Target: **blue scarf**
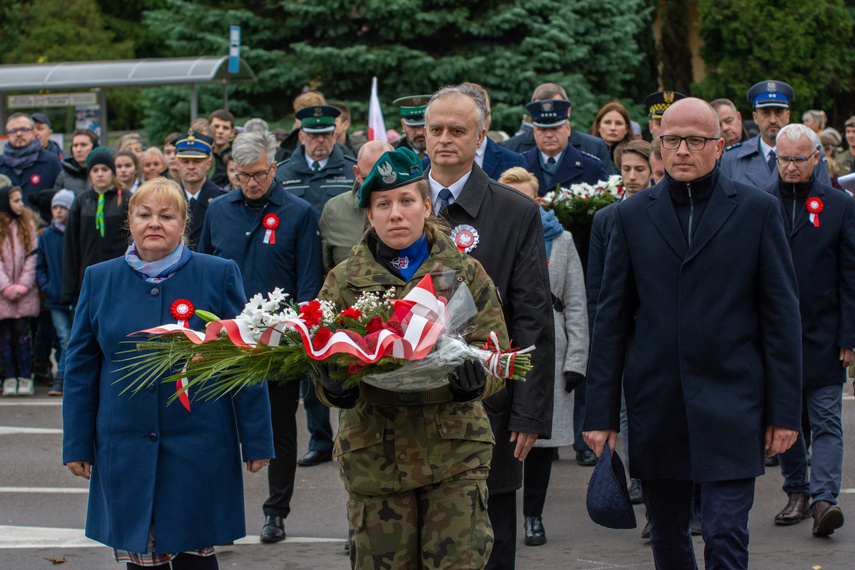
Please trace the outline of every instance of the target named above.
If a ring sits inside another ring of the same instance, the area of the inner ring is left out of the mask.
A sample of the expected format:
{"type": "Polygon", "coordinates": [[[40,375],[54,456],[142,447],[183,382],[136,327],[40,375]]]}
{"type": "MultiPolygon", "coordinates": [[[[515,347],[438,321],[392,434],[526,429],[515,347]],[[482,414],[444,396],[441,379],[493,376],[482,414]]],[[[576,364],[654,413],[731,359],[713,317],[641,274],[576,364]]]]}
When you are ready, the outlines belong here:
{"type": "Polygon", "coordinates": [[[540,211],[541,219],[544,232],[545,246],[547,258],[548,260],[551,256],[551,252],[553,240],[564,232],[564,229],[554,212],[545,210],[541,206],[540,211]]]}
{"type": "Polygon", "coordinates": [[[159,283],[173,276],[177,271],[181,267],[189,261],[191,257],[191,253],[189,249],[185,247],[183,243],[179,243],[178,247],[171,253],[162,259],[150,262],[140,259],[134,241],[125,253],[125,259],[129,266],[142,278],[147,282],[152,283],[159,283]]]}
{"type": "Polygon", "coordinates": [[[24,170],[32,165],[37,159],[42,146],[40,141],[37,136],[30,145],[22,148],[14,148],[10,143],[4,147],[3,154],[4,163],[9,166],[17,176],[20,176],[24,170]]]}

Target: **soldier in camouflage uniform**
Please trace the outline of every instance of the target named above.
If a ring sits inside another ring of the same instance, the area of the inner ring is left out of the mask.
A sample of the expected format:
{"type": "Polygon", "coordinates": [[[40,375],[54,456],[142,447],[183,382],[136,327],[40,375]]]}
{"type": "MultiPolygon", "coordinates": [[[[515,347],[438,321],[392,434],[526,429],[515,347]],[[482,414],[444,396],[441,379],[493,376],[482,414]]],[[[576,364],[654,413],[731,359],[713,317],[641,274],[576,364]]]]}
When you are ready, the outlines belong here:
{"type": "MultiPolygon", "coordinates": [[[[317,396],[328,405],[342,407],[334,451],[343,481],[350,496],[347,507],[352,538],[350,553],[354,568],[420,569],[425,568],[483,568],[492,552],[493,535],[487,513],[487,479],[494,441],[490,424],[480,400],[503,389],[505,381],[484,374],[480,366],[482,382],[480,389],[462,393],[456,375],[463,365],[449,376],[449,385],[421,392],[395,393],[364,384],[347,391],[339,390],[323,372],[316,380],[317,396]]],[[[340,311],[351,306],[363,292],[383,292],[394,286],[398,297],[403,297],[426,275],[431,275],[436,294],[450,299],[461,284],[467,284],[478,311],[471,324],[475,325],[465,341],[480,345],[495,331],[503,348],[508,346],[506,327],[494,285],[478,261],[460,252],[449,238],[428,221],[418,235],[426,238],[427,255],[413,272],[391,270],[383,255],[382,231],[369,230],[350,255],[329,274],[319,297],[334,302],[340,311]]],[[[400,190],[416,188],[427,219],[431,215],[429,187],[423,178],[417,155],[406,148],[383,154],[361,188],[360,206],[367,207],[371,191],[387,190],[376,170],[387,162],[418,166],[409,178],[405,169],[398,168],[398,178],[421,180],[416,184],[409,183],[400,190]]],[[[368,207],[369,220],[376,220],[368,207]]],[[[400,255],[412,250],[401,248],[400,255]]]]}

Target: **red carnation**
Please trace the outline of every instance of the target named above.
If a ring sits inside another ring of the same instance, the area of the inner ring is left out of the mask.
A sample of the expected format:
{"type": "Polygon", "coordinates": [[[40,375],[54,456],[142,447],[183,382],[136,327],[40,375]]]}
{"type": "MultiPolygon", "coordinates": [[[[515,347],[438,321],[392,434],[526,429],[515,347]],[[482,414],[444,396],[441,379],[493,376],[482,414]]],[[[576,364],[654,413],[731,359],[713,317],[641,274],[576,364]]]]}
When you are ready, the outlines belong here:
{"type": "Polygon", "coordinates": [[[322,320],[322,312],[319,301],[314,300],[302,305],[300,312],[300,316],[307,327],[311,328],[320,324],[322,320]]]}
{"type": "Polygon", "coordinates": [[[358,309],[354,308],[348,308],[340,313],[339,317],[336,321],[340,324],[345,324],[345,318],[349,318],[354,320],[358,320],[362,316],[362,312],[358,309]]]}
{"type": "Polygon", "coordinates": [[[312,345],[315,350],[320,350],[324,347],[331,337],[332,333],[328,327],[320,327],[316,332],[312,340],[312,345]]]}

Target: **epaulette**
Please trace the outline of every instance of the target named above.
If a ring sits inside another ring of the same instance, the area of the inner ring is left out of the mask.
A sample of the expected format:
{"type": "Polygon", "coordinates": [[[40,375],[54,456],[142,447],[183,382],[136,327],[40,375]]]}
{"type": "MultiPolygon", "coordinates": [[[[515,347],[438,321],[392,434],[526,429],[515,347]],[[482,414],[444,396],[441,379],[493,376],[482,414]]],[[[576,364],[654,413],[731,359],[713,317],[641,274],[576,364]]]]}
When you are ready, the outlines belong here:
{"type": "Polygon", "coordinates": [[[729,150],[741,147],[744,143],[744,141],[742,141],[737,143],[736,143],[725,148],[725,151],[729,151],[729,150]]]}
{"type": "Polygon", "coordinates": [[[580,153],[590,158],[594,159],[598,162],[602,162],[602,159],[594,155],[584,151],[580,150],[579,151],[580,153]]]}

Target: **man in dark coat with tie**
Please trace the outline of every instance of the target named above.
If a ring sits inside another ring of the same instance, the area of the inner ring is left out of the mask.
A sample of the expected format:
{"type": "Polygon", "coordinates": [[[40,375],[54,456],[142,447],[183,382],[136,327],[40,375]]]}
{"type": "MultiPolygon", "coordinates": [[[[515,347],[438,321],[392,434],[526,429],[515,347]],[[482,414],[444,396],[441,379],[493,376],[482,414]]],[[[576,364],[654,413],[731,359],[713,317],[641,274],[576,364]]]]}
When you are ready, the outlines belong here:
{"type": "Polygon", "coordinates": [[[656,568],[694,568],[696,563],[690,533],[694,483],[700,484],[706,565],[718,568],[748,568],[748,513],[753,503],[755,478],[764,472],[763,454],[783,453],[795,442],[801,422],[801,331],[795,274],[777,201],[767,193],[730,180],[716,165],[724,147],[715,110],[704,100],[689,98],[674,103],[663,115],[660,138],[666,175],[663,181],[616,206],[595,322],[588,376],[585,439],[599,456],[607,442],[613,451],[618,433],[622,375],[629,419],[630,476],[640,478],[651,525],[651,541],[656,568]]]}
{"type": "MultiPolygon", "coordinates": [[[[483,142],[476,150],[475,162],[491,179],[498,180],[505,171],[513,167],[519,167],[526,168],[526,162],[522,154],[507,149],[494,142],[489,136],[485,136],[483,142]]],[[[491,117],[489,95],[483,87],[477,84],[468,82],[464,84],[479,91],[486,99],[488,111],[485,123],[485,129],[489,132],[491,117]]],[[[426,170],[430,164],[430,156],[425,156],[421,163],[426,170]]]]}
{"type": "Polygon", "coordinates": [[[538,205],[520,192],[492,180],[474,162],[476,150],[486,135],[487,103],[481,92],[469,85],[443,88],[433,95],[426,111],[426,143],[432,166],[428,175],[435,211],[453,228],[451,236],[459,249],[480,261],[497,287],[510,337],[518,347],[536,346],[532,356],[533,367],[525,382],[507,382],[506,389],[483,401],[496,439],[488,481],[488,512],[494,532],[495,542],[487,569],[514,568],[516,536],[516,491],[522,485],[522,462],[538,437],[550,437],[552,426],[554,359],[554,328],[543,232],[538,205]]]}
{"type": "Polygon", "coordinates": [[[176,161],[180,178],[179,182],[188,201],[189,220],[186,227],[185,232],[191,250],[196,251],[209,204],[212,200],[223,194],[222,188],[213,182],[206,174],[211,164],[212,145],[215,139],[191,130],[181,135],[176,144],[176,161]]]}
{"type": "Polygon", "coordinates": [[[788,494],[788,503],[775,518],[775,525],[794,525],[812,513],[814,536],[828,536],[843,524],[843,513],[836,504],[841,485],[843,450],[842,415],[842,386],[846,380],[846,369],[852,361],[855,344],[855,324],[851,318],[855,313],[855,201],[847,194],[817,180],[813,170],[818,160],[818,136],[804,124],[791,124],[780,130],[776,140],[778,181],[766,190],[778,199],[797,277],[802,328],[802,395],[810,429],[812,458],[808,480],[807,446],[804,435],[800,434],[794,446],[780,457],[781,471],[785,480],[783,489],[788,494]]]}
{"type": "MultiPolygon", "coordinates": [[[[757,83],[750,88],[747,94],[748,101],[754,109],[753,118],[760,130],[760,134],[744,142],[729,146],[721,159],[721,169],[732,180],[764,189],[776,182],[778,176],[775,164],[775,142],[778,131],[788,124],[790,119],[789,104],[795,97],[795,92],[789,85],[780,81],[770,80],[757,83]]],[[[815,177],[825,184],[830,184],[830,177],[825,156],[820,145],[819,159],[814,170],[815,177]]]]}

